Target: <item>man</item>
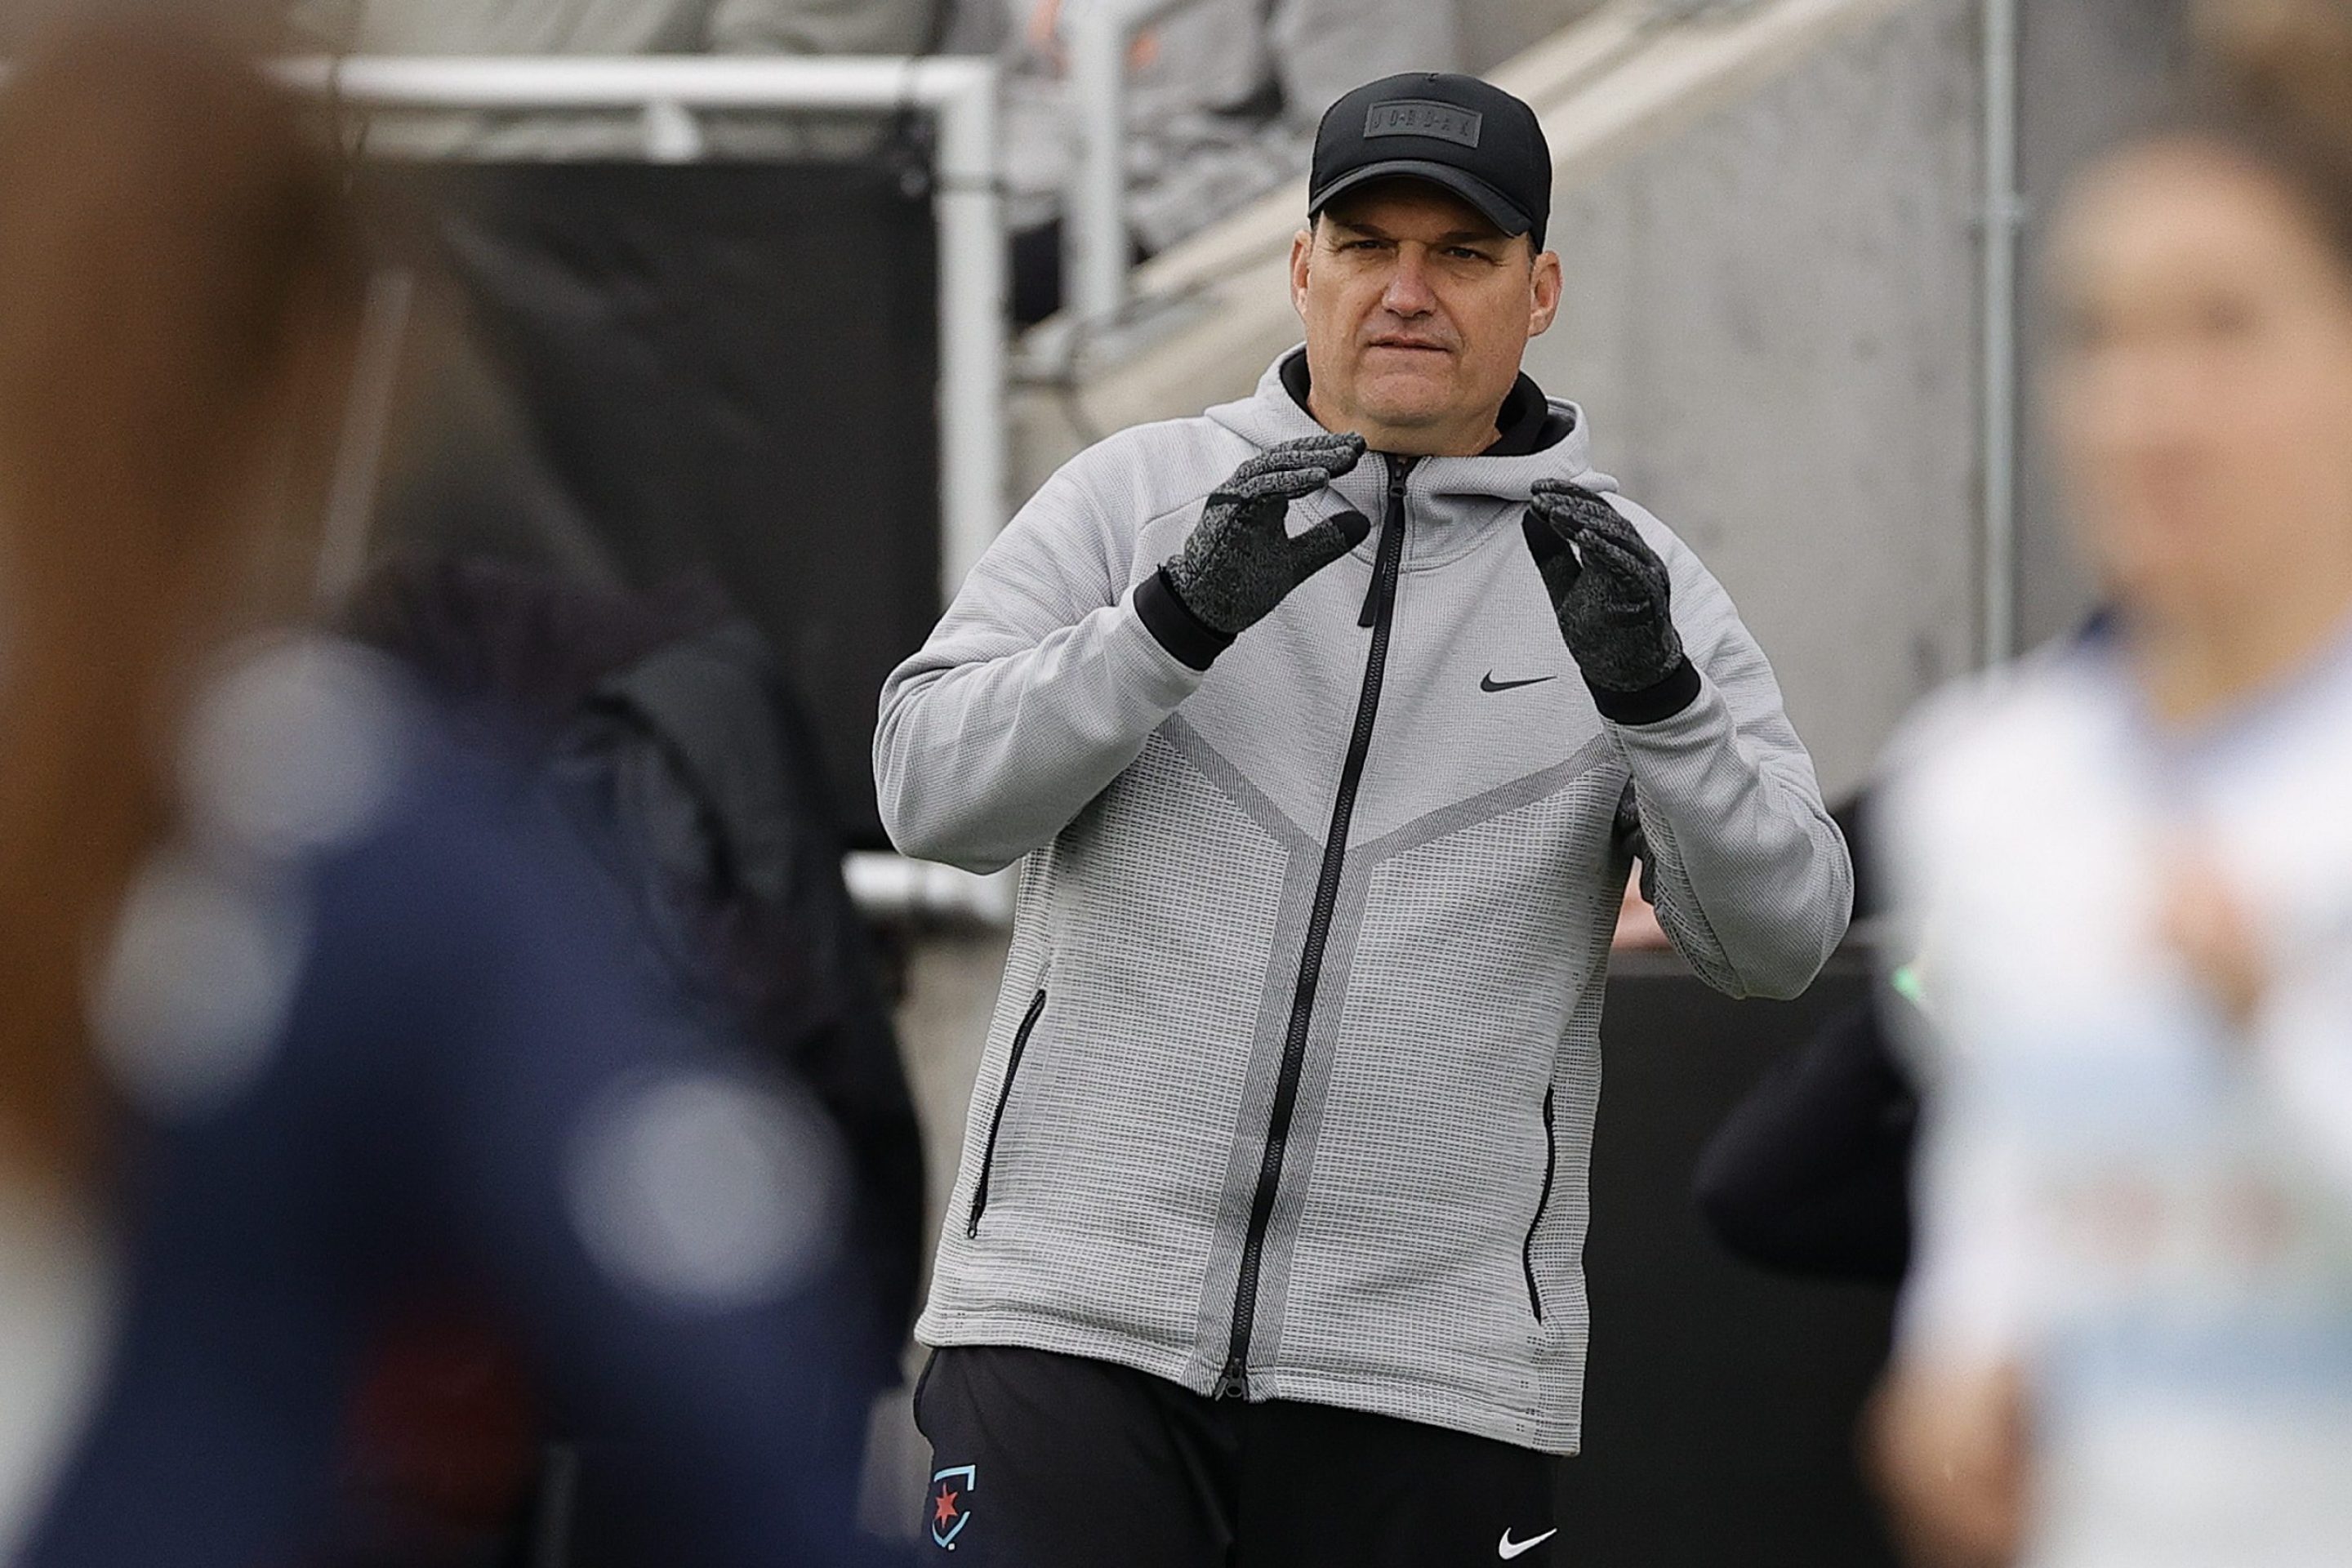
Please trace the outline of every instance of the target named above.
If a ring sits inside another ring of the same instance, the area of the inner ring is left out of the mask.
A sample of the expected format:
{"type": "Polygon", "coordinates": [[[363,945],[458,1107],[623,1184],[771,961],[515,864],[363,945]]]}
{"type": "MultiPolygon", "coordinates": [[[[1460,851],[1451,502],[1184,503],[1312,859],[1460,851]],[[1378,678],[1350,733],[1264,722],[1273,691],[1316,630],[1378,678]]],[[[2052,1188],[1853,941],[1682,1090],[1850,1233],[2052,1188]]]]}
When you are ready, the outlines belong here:
{"type": "Polygon", "coordinates": [[[937,1349],[917,1409],[937,1455],[928,1524],[961,1563],[1404,1565],[1551,1561],[1551,1456],[1575,1452],[1587,1324],[1580,1266],[1605,955],[1630,858],[1638,845],[1665,930],[1705,979],[1731,994],[1796,994],[1843,933],[1852,871],[1768,665],[1720,587],[1676,538],[1592,469],[1580,411],[1545,398],[1517,367],[1560,300],[1561,260],[1542,248],[1551,161],[1533,112],[1492,86],[1453,75],[1411,75],[1358,89],[1324,119],[1290,281],[1307,336],[1244,402],[1111,437],[1044,487],[980,566],[929,645],[887,685],[876,754],[883,814],[906,852],[985,870],[1028,857],[1014,940],[921,1338],[937,1349]]]}

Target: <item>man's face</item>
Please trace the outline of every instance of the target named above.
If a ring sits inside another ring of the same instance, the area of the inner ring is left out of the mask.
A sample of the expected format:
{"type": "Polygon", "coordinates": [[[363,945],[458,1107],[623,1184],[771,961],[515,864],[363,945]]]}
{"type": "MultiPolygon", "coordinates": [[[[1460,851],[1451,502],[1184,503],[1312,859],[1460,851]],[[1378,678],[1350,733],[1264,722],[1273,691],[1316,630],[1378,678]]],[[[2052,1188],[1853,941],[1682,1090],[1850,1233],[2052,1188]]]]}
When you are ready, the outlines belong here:
{"type": "Polygon", "coordinates": [[[1517,378],[1528,341],[1549,329],[1558,310],[1561,272],[1555,254],[1536,255],[1527,236],[1505,236],[1477,210],[1437,186],[1411,179],[1380,182],[1339,199],[1294,243],[1293,300],[1304,323],[1317,416],[1330,428],[1359,430],[1378,449],[1409,455],[1472,455],[1492,443],[1495,416],[1517,378]]]}

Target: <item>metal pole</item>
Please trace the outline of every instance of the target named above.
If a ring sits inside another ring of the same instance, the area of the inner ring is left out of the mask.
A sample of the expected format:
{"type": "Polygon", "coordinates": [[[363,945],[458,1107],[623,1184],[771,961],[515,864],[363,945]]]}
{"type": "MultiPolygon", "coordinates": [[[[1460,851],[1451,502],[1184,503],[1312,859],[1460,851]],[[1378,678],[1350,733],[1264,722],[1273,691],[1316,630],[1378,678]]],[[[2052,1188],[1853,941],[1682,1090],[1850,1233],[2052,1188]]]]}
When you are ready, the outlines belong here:
{"type": "Polygon", "coordinates": [[[1065,196],[1065,264],[1066,309],[1084,328],[1098,328],[1116,321],[1127,306],[1132,245],[1126,220],[1127,79],[1129,57],[1138,34],[1152,23],[1195,0],[1073,0],[1066,12],[1070,87],[1077,122],[1078,153],[1065,196]]]}
{"type": "Polygon", "coordinates": [[[998,106],[992,68],[941,101],[937,196],[941,342],[939,413],[941,438],[942,522],[940,562],[942,603],[950,602],[1005,521],[1007,500],[1005,411],[1008,268],[1003,207],[997,174],[998,106]]]}
{"type": "Polygon", "coordinates": [[[1983,0],[1984,158],[1982,461],[1982,509],[1979,651],[1983,664],[2000,663],[2017,652],[2018,625],[2019,254],[2023,206],[2020,187],[2020,26],[2018,0],[1983,0]]]}
{"type": "Polygon", "coordinates": [[[1011,923],[1017,889],[1017,872],[1011,870],[982,876],[942,865],[908,859],[894,854],[855,852],[845,858],[844,868],[846,886],[859,911],[873,920],[900,920],[915,917],[959,919],[1002,926],[1011,923]]]}
{"type": "Polygon", "coordinates": [[[1132,33],[1126,8],[1116,0],[1088,0],[1076,7],[1071,20],[1069,79],[1078,119],[1078,147],[1066,211],[1066,297],[1070,311],[1083,326],[1097,327],[1116,320],[1125,305],[1129,245],[1125,215],[1126,70],[1132,33]]]}
{"type": "Polygon", "coordinates": [[[933,110],[982,77],[993,80],[994,63],[982,58],[868,57],[600,57],[512,58],[359,57],[335,60],[318,57],[280,61],[273,68],[280,80],[296,89],[324,93],[331,88],[344,100],[383,107],[498,110],[631,108],[662,100],[690,109],[823,109],[887,110],[907,104],[933,110]]]}

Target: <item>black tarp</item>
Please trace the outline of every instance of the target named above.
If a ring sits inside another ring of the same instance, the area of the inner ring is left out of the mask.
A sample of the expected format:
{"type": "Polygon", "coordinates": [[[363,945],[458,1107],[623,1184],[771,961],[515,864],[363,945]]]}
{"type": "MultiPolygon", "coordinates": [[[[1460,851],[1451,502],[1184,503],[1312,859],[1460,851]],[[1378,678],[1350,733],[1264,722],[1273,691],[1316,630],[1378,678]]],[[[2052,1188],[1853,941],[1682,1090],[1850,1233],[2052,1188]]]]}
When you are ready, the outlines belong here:
{"type": "Polygon", "coordinates": [[[430,239],[433,263],[460,300],[472,344],[511,413],[503,454],[486,475],[478,454],[457,505],[499,508],[523,496],[593,541],[625,580],[647,587],[687,570],[708,570],[772,641],[814,718],[852,844],[881,847],[868,761],[877,692],[887,671],[926,637],[940,611],[937,251],[930,195],[915,165],[887,158],[866,163],[455,165],[383,173],[430,239]]]}
{"type": "Polygon", "coordinates": [[[1860,1409],[1885,1356],[1894,1296],[1885,1289],[1775,1278],[1735,1260],[1707,1236],[1690,1196],[1694,1167],[1707,1139],[1766,1068],[1866,993],[1866,964],[1843,956],[1803,999],[1793,1003],[1734,1002],[1711,992],[1671,960],[1621,956],[1612,968],[1604,1030],[1605,1070],[1591,1169],[1591,1222],[1586,1256],[1592,1321],[1582,1454],[1561,1467],[1561,1561],[1616,1568],[1892,1568],[1894,1560],[1861,1481],[1855,1443],[1860,1409]]]}

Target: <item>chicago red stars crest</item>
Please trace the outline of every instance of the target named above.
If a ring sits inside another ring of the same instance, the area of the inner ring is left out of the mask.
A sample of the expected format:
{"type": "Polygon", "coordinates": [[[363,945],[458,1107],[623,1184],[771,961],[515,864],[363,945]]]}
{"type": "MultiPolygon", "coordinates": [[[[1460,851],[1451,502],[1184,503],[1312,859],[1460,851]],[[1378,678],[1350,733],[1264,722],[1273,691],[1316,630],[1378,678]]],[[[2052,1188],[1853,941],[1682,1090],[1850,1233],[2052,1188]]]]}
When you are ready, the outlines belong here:
{"type": "Polygon", "coordinates": [[[931,1538],[938,1546],[948,1551],[955,1551],[957,1539],[971,1521],[972,1493],[976,1491],[976,1465],[940,1470],[934,1477],[930,1493],[929,1521],[931,1538]]]}

